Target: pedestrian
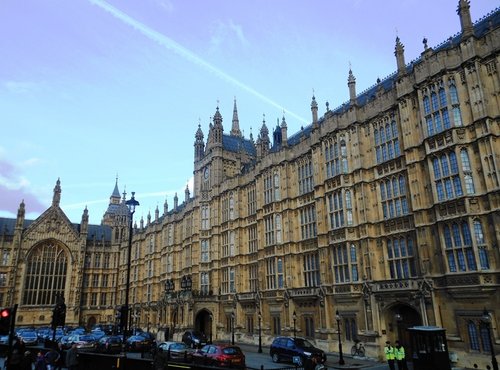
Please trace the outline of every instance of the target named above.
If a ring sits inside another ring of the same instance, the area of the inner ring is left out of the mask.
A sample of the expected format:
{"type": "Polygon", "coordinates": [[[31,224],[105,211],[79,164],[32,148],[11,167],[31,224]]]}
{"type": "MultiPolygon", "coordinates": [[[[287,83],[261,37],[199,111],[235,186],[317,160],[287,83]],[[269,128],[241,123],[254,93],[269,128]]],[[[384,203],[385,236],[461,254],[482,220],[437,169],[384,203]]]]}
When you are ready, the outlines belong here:
{"type": "Polygon", "coordinates": [[[35,363],[35,370],[47,370],[47,367],[45,358],[42,352],[40,351],[39,350],[35,363]]]}
{"type": "Polygon", "coordinates": [[[5,361],[6,369],[11,370],[20,370],[22,365],[23,358],[25,350],[24,349],[23,343],[16,339],[14,339],[14,341],[11,352],[8,355],[5,361]]]}
{"type": "Polygon", "coordinates": [[[408,370],[406,362],[405,350],[404,348],[399,341],[395,341],[395,349],[394,351],[395,355],[395,359],[398,366],[398,370],[408,370]]]}
{"type": "Polygon", "coordinates": [[[67,351],[66,356],[66,367],[70,370],[74,370],[78,369],[78,355],[77,350],[76,343],[71,343],[71,348],[67,351]]]}
{"type": "Polygon", "coordinates": [[[24,370],[32,370],[33,359],[30,351],[25,351],[22,361],[22,366],[20,367],[24,370]]]}
{"type": "Polygon", "coordinates": [[[395,354],[394,347],[392,347],[390,341],[386,341],[385,348],[384,346],[384,351],[389,367],[390,370],[395,370],[395,354]]]}
{"type": "Polygon", "coordinates": [[[56,370],[62,370],[62,369],[64,365],[64,350],[63,346],[61,342],[57,343],[57,348],[56,350],[59,355],[59,358],[56,362],[56,370]]]}
{"type": "Polygon", "coordinates": [[[55,346],[52,346],[49,351],[45,354],[45,358],[48,370],[55,370],[56,365],[59,360],[59,353],[55,350],[55,346]]]}

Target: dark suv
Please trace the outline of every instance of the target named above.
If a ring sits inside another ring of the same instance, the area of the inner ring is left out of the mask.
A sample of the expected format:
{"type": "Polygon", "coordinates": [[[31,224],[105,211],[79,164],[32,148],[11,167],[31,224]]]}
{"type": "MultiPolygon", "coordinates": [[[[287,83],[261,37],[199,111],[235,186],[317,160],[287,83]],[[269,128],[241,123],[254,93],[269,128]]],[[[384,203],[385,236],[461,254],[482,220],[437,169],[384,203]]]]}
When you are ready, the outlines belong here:
{"type": "Polygon", "coordinates": [[[306,339],[297,337],[276,337],[270,347],[270,354],[274,363],[281,361],[293,362],[300,367],[304,365],[306,361],[310,360],[315,357],[323,362],[326,361],[326,355],[324,351],[316,347],[306,339]]]}
{"type": "Polygon", "coordinates": [[[202,346],[207,344],[207,339],[204,333],[201,332],[196,330],[188,330],[183,334],[182,338],[182,342],[184,342],[184,343],[192,348],[201,348],[202,346]]]}

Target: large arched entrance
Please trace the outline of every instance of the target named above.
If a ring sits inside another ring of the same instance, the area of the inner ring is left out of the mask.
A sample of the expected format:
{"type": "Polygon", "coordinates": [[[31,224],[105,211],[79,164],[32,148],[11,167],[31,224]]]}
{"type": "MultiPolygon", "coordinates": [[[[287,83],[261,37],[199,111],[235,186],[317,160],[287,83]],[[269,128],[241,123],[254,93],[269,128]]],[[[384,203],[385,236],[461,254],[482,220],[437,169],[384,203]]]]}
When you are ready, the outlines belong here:
{"type": "Polygon", "coordinates": [[[422,320],[418,311],[410,305],[402,303],[397,303],[389,307],[386,313],[386,322],[389,328],[388,339],[393,343],[397,340],[405,347],[407,359],[411,359],[412,355],[410,345],[410,337],[407,328],[422,325],[422,320]]]}
{"type": "Polygon", "coordinates": [[[199,331],[205,334],[208,340],[211,342],[213,338],[213,330],[212,326],[213,318],[211,312],[206,309],[201,309],[196,315],[194,325],[194,329],[199,331]]]}

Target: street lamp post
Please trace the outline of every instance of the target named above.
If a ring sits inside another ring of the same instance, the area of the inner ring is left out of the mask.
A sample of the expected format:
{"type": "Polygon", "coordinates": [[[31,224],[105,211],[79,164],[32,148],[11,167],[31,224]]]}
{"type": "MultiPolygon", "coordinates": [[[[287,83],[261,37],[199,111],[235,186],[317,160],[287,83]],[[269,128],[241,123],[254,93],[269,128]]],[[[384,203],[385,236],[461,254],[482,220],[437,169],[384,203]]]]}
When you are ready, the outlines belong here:
{"type": "Polygon", "coordinates": [[[132,238],[133,234],[133,214],[134,216],[136,206],[139,206],[139,202],[135,198],[135,192],[132,192],[131,199],[125,202],[128,208],[129,212],[129,236],[128,249],[127,270],[127,274],[125,296],[125,307],[124,311],[125,315],[125,319],[123,321],[123,326],[122,330],[123,334],[123,340],[125,341],[128,334],[129,328],[129,321],[130,317],[129,302],[130,280],[131,260],[132,238]]]}
{"type": "MultiPolygon", "coordinates": [[[[169,341],[170,337],[170,329],[172,325],[171,321],[169,321],[167,326],[167,320],[169,319],[171,320],[170,316],[169,307],[169,299],[175,288],[174,282],[171,278],[165,282],[165,294],[166,292],[165,299],[166,308],[165,315],[165,340],[169,341]]],[[[173,327],[172,330],[173,332],[173,327]]]]}
{"type": "Polygon", "coordinates": [[[336,317],[338,332],[339,350],[339,365],[344,365],[345,363],[344,359],[343,358],[342,344],[341,339],[340,322],[341,318],[338,309],[336,312],[336,317]]]}
{"type": "Polygon", "coordinates": [[[494,348],[494,344],[492,339],[491,336],[491,328],[490,330],[491,317],[488,311],[487,311],[485,307],[483,313],[481,320],[483,324],[487,331],[487,333],[491,354],[491,361],[493,368],[493,370],[499,370],[498,363],[496,359],[494,348]]]}
{"type": "Polygon", "coordinates": [[[294,309],[292,316],[293,320],[293,333],[295,339],[296,337],[296,325],[297,315],[294,309]]]}
{"type": "Polygon", "coordinates": [[[260,310],[258,313],[258,332],[259,338],[258,353],[262,353],[262,343],[261,326],[262,316],[260,310]]]}
{"type": "Polygon", "coordinates": [[[210,326],[209,330],[210,328],[209,339],[211,345],[213,341],[213,333],[212,335],[213,329],[212,330],[213,322],[213,315],[211,312],[209,316],[210,322],[210,326]]]}
{"type": "Polygon", "coordinates": [[[234,345],[235,341],[235,332],[234,327],[235,315],[234,310],[231,314],[231,329],[232,337],[231,344],[234,345]]]}

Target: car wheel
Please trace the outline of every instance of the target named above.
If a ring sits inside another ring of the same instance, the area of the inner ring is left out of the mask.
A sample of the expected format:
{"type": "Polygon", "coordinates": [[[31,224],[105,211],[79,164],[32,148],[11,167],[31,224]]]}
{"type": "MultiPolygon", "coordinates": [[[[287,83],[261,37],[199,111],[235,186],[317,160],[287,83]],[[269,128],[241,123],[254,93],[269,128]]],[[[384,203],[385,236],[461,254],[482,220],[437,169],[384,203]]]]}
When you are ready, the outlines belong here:
{"type": "Polygon", "coordinates": [[[276,353],[275,352],[272,356],[272,360],[274,363],[278,363],[280,360],[279,355],[276,353]]]}

